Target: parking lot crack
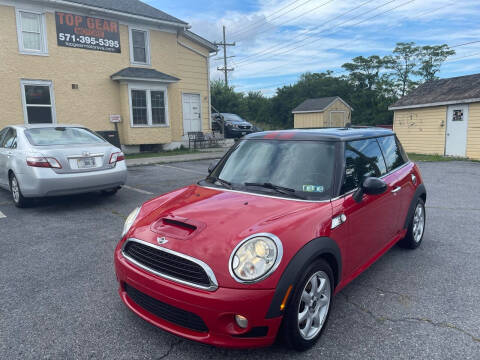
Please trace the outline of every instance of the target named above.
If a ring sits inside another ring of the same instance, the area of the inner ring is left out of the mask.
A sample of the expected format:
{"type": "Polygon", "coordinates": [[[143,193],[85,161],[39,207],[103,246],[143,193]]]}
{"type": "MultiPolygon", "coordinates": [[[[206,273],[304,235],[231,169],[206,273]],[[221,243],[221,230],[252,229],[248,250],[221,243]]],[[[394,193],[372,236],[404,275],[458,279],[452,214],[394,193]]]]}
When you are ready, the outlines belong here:
{"type": "Polygon", "coordinates": [[[428,318],[420,317],[413,317],[391,318],[382,315],[382,316],[376,314],[371,310],[364,306],[352,301],[348,295],[343,293],[339,293],[344,297],[346,302],[362,312],[368,315],[378,322],[383,323],[387,321],[395,323],[400,322],[418,322],[428,324],[435,327],[450,329],[454,330],[467,336],[471,337],[472,341],[476,342],[480,342],[480,337],[478,337],[468,331],[448,322],[443,321],[441,322],[436,322],[428,318]]]}
{"type": "Polygon", "coordinates": [[[157,360],[161,360],[167,358],[171,354],[175,347],[183,342],[182,338],[177,341],[172,343],[166,353],[158,358],[157,359],[157,360]]]}

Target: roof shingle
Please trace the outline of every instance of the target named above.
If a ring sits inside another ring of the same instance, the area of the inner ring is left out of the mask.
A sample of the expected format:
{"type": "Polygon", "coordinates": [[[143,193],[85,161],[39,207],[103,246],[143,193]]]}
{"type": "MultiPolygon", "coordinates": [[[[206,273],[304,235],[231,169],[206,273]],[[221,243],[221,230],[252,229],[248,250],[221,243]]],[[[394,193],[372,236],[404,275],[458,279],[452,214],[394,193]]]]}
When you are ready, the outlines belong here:
{"type": "Polygon", "coordinates": [[[403,107],[418,107],[422,105],[449,103],[457,101],[461,102],[467,100],[476,99],[480,99],[480,74],[475,74],[464,76],[435,80],[427,82],[421,85],[407,95],[403,97],[388,108],[392,110],[403,107]]]}
{"type": "Polygon", "coordinates": [[[344,102],[340,97],[336,96],[332,97],[328,97],[316,98],[307,99],[295,108],[292,111],[292,113],[298,112],[313,111],[322,111],[327,107],[334,101],[337,99],[339,99],[344,102]]]}
{"type": "Polygon", "coordinates": [[[147,81],[156,81],[175,82],[181,80],[175,77],[158,71],[154,69],[149,68],[133,67],[127,67],[110,76],[113,80],[132,79],[143,79],[147,81]]]}

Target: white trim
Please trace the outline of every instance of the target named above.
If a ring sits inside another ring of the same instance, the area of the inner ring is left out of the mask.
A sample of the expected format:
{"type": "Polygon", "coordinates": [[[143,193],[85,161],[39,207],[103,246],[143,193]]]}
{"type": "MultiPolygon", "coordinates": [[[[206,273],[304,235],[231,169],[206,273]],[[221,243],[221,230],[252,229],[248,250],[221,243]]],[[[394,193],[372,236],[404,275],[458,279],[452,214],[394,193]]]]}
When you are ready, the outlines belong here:
{"type": "Polygon", "coordinates": [[[151,66],[151,58],[150,53],[151,55],[150,40],[150,31],[149,29],[136,26],[130,26],[128,27],[129,35],[129,45],[130,57],[130,61],[132,65],[136,65],[151,66]],[[146,58],[146,62],[142,62],[136,61],[134,60],[133,41],[132,31],[142,32],[145,33],[145,46],[146,58]]]}
{"type": "Polygon", "coordinates": [[[480,102],[480,98],[473,98],[469,99],[455,100],[432,103],[419,104],[415,105],[398,106],[394,106],[388,107],[388,110],[398,110],[414,108],[432,107],[439,106],[447,105],[464,104],[476,102],[480,102]]]}
{"type": "Polygon", "coordinates": [[[54,82],[45,80],[39,80],[21,79],[20,81],[22,100],[22,104],[24,116],[24,122],[27,126],[29,124],[28,119],[26,99],[25,89],[25,85],[29,85],[48,86],[49,88],[51,105],[31,105],[38,107],[47,107],[51,108],[52,118],[52,124],[57,124],[56,117],[55,101],[53,83],[54,82]]]}
{"type": "Polygon", "coordinates": [[[203,54],[199,51],[184,43],[179,40],[177,40],[177,43],[181,46],[201,56],[205,58],[208,58],[208,55],[203,54]]]}
{"type": "Polygon", "coordinates": [[[187,38],[192,41],[193,41],[209,49],[211,50],[208,52],[216,52],[218,51],[218,47],[209,41],[194,33],[190,31],[184,31],[181,35],[187,38]]]}
{"type": "Polygon", "coordinates": [[[168,91],[167,86],[158,85],[154,85],[146,83],[129,83],[128,86],[129,110],[130,110],[130,128],[166,128],[170,127],[169,117],[168,102],[168,91]],[[132,92],[133,90],[146,91],[147,109],[147,125],[134,125],[133,120],[132,92]],[[152,91],[164,91],[165,115],[166,124],[152,124],[151,92],[152,91]]]}
{"type": "Polygon", "coordinates": [[[346,122],[346,111],[344,110],[331,110],[330,113],[329,124],[331,128],[332,126],[332,113],[343,113],[344,115],[344,121],[343,126],[345,126],[346,122]]]}
{"type": "Polygon", "coordinates": [[[209,128],[210,132],[212,130],[211,101],[211,94],[210,75],[210,55],[207,59],[207,87],[208,95],[207,93],[208,99],[208,120],[209,128]]]}
{"type": "Polygon", "coordinates": [[[38,9],[33,10],[33,9],[15,7],[16,19],[17,34],[19,53],[27,55],[48,56],[48,46],[46,26],[46,22],[45,11],[38,9]],[[40,40],[41,46],[41,50],[27,49],[24,48],[23,39],[22,22],[21,15],[22,11],[24,13],[29,13],[33,14],[40,15],[40,22],[41,20],[40,29],[40,34],[41,38],[40,40]]]}
{"type": "Polygon", "coordinates": [[[184,95],[197,95],[199,96],[200,116],[200,131],[204,132],[203,131],[203,119],[202,114],[203,116],[202,102],[202,98],[201,93],[189,92],[181,92],[182,104],[182,124],[183,136],[186,136],[187,134],[184,127],[184,115],[183,111],[184,101],[184,95]]]}
{"type": "Polygon", "coordinates": [[[63,0],[47,0],[48,3],[70,7],[79,8],[83,9],[97,11],[95,12],[110,14],[114,16],[122,16],[128,18],[132,18],[138,20],[159,24],[167,25],[181,28],[186,29],[191,27],[186,23],[180,23],[157,19],[144,16],[140,15],[131,14],[115,10],[107,9],[99,7],[81,4],[63,0]]]}

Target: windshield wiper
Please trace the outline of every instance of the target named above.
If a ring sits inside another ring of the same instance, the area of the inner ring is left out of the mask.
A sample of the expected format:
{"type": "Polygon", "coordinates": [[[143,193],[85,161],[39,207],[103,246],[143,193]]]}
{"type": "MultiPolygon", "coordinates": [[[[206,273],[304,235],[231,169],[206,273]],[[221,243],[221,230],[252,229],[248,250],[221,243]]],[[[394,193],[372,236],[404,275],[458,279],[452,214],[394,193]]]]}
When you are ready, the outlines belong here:
{"type": "Polygon", "coordinates": [[[304,197],[297,194],[295,189],[290,188],[277,185],[267,182],[263,183],[247,182],[243,184],[246,186],[256,186],[274,190],[279,193],[286,195],[292,196],[301,199],[305,199],[304,197]]]}
{"type": "Polygon", "coordinates": [[[232,183],[229,182],[225,180],[218,177],[211,177],[212,180],[214,180],[214,183],[217,182],[226,187],[229,189],[233,189],[232,183]]]}

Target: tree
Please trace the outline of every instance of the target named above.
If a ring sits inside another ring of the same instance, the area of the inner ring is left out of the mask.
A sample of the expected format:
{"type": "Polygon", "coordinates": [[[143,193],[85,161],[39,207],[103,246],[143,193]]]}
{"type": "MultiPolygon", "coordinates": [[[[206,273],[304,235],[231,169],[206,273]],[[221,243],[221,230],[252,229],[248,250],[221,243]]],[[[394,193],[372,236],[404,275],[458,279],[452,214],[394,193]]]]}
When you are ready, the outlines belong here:
{"type": "Polygon", "coordinates": [[[226,112],[239,113],[244,112],[243,103],[243,94],[235,92],[234,87],[230,86],[225,86],[224,82],[220,80],[215,80],[211,82],[211,96],[212,106],[221,112],[226,112]]]}
{"type": "Polygon", "coordinates": [[[349,71],[349,76],[354,83],[361,88],[365,88],[371,90],[377,86],[380,79],[380,73],[381,69],[385,67],[385,60],[376,55],[372,55],[367,58],[360,56],[354,58],[351,63],[346,63],[341,66],[346,70],[349,71]]]}
{"type": "Polygon", "coordinates": [[[392,56],[385,57],[386,68],[393,70],[392,74],[395,85],[398,89],[399,95],[403,97],[408,91],[414,88],[418,84],[413,80],[413,76],[417,74],[417,64],[420,48],[413,42],[403,43],[405,42],[397,43],[392,56]]]}
{"type": "Polygon", "coordinates": [[[436,74],[439,70],[444,61],[450,56],[455,55],[455,50],[449,48],[447,44],[441,44],[443,45],[431,46],[424,46],[419,50],[420,65],[417,74],[425,81],[430,81],[436,79],[436,74]]]}

